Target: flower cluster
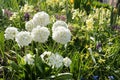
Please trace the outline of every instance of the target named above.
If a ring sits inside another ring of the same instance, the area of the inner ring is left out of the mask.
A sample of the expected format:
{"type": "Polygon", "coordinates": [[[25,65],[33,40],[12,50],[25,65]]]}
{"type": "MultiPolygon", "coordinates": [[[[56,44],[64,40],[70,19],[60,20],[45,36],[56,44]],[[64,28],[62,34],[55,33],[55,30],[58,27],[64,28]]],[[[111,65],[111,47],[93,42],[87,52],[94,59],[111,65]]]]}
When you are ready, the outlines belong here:
{"type": "Polygon", "coordinates": [[[25,28],[27,31],[32,31],[33,28],[35,28],[35,26],[33,22],[33,20],[31,20],[27,22],[26,21],[25,28]]]}
{"type": "MultiPolygon", "coordinates": [[[[11,29],[7,28],[5,32],[5,38],[8,39],[13,39],[14,37],[17,39],[15,39],[19,46],[23,47],[24,46],[28,46],[32,41],[32,40],[36,42],[43,43],[44,43],[48,40],[50,33],[49,29],[47,27],[43,27],[46,26],[49,22],[49,16],[46,12],[42,11],[43,12],[39,12],[34,15],[33,19],[27,22],[26,21],[25,28],[28,31],[22,31],[17,34],[17,35],[16,37],[17,30],[16,28],[12,29],[14,28],[11,29]]],[[[63,21],[57,21],[53,24],[52,31],[53,32],[52,35],[53,40],[54,40],[59,43],[62,44],[66,44],[70,41],[71,37],[71,33],[69,29],[68,30],[68,25],[63,21]]]]}
{"type": "Polygon", "coordinates": [[[13,27],[9,27],[5,30],[5,34],[4,35],[7,40],[12,39],[10,40],[14,40],[14,39],[16,36],[18,32],[17,28],[13,27]]]}
{"type": "Polygon", "coordinates": [[[22,46],[27,46],[31,43],[32,39],[31,34],[30,36],[30,32],[24,31],[22,31],[18,33],[16,37],[16,42],[17,42],[19,46],[24,47],[22,46]]]}
{"type": "Polygon", "coordinates": [[[34,41],[37,42],[43,43],[47,41],[50,34],[49,30],[47,29],[49,28],[38,26],[32,30],[31,34],[34,41]]]}
{"type": "Polygon", "coordinates": [[[27,22],[26,21],[25,28],[27,31],[23,31],[19,32],[18,33],[17,28],[13,27],[9,27],[5,30],[5,34],[4,35],[7,40],[10,39],[12,39],[13,41],[14,37],[16,41],[20,47],[27,46],[32,42],[32,40],[36,42],[41,42],[42,43],[46,42],[50,34],[50,33],[47,27],[42,27],[45,26],[49,23],[49,15],[45,12],[39,12],[36,14],[35,15],[32,20],[31,20],[27,22]]]}
{"type": "Polygon", "coordinates": [[[42,27],[47,25],[48,23],[49,25],[49,15],[45,12],[44,11],[36,13],[33,17],[33,21],[37,27],[38,25],[42,26],[42,27]]]}
{"type": "Polygon", "coordinates": [[[57,69],[63,66],[63,65],[67,67],[70,67],[70,65],[72,62],[68,57],[64,58],[60,55],[58,53],[54,54],[55,53],[45,51],[42,55],[41,53],[41,56],[40,56],[43,61],[47,64],[53,68],[57,68],[57,69]]]}
{"type": "Polygon", "coordinates": [[[52,29],[53,33],[52,36],[53,40],[54,40],[59,43],[63,44],[67,44],[69,42],[71,38],[71,33],[69,29],[68,28],[67,24],[63,21],[56,21],[53,25],[52,29]]]}
{"type": "Polygon", "coordinates": [[[93,30],[93,25],[94,23],[93,18],[88,19],[86,20],[86,24],[87,30],[93,30]]]}
{"type": "Polygon", "coordinates": [[[22,6],[20,11],[25,13],[26,12],[33,12],[34,10],[34,6],[26,4],[25,4],[23,8],[22,6]]]}

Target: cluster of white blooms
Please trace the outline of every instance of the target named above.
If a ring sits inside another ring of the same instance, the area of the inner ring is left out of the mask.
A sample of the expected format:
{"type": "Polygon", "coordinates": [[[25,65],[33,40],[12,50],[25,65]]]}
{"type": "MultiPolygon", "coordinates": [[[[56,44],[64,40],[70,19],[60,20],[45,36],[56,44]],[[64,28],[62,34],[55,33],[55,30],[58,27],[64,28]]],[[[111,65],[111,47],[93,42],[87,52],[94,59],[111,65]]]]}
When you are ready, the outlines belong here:
{"type": "Polygon", "coordinates": [[[48,37],[49,37],[50,33],[48,29],[49,28],[38,26],[32,30],[31,34],[34,41],[36,42],[45,43],[43,42],[47,41],[48,37]]]}
{"type": "Polygon", "coordinates": [[[47,51],[49,52],[45,51],[44,53],[40,55],[40,56],[44,63],[45,62],[46,63],[53,68],[57,68],[57,69],[63,66],[64,65],[67,67],[69,67],[72,62],[68,57],[64,58],[60,55],[58,53],[54,54],[54,53],[47,51]]]}
{"type": "Polygon", "coordinates": [[[9,27],[7,28],[6,28],[4,36],[6,37],[4,38],[8,40],[11,39],[13,40],[16,36],[18,32],[17,28],[13,27],[9,27]]]}
{"type": "Polygon", "coordinates": [[[52,36],[53,40],[54,40],[59,43],[63,44],[67,44],[69,42],[71,38],[71,33],[69,29],[68,28],[67,24],[63,21],[56,21],[53,25],[52,29],[53,33],[52,36]]]}
{"type": "Polygon", "coordinates": [[[16,42],[17,42],[19,46],[24,47],[22,46],[27,46],[31,43],[32,39],[31,34],[30,36],[30,32],[24,31],[19,32],[16,36],[16,42]]]}
{"type": "Polygon", "coordinates": [[[51,66],[53,67],[51,68],[60,68],[63,64],[63,57],[60,55],[56,53],[57,54],[52,54],[48,59],[48,65],[51,66]]]}
{"type": "Polygon", "coordinates": [[[63,59],[63,62],[66,67],[69,67],[72,62],[68,57],[67,57],[63,59]]]}
{"type": "MultiPolygon", "coordinates": [[[[46,26],[49,22],[49,16],[46,12],[42,11],[43,12],[39,12],[34,15],[32,20],[31,20],[27,22],[26,21],[25,28],[28,31],[22,31],[18,33],[17,29],[13,27],[8,27],[5,32],[5,38],[8,39],[12,39],[13,41],[14,37],[16,41],[20,47],[27,46],[33,41],[41,43],[45,43],[48,40],[50,33],[49,29],[47,27],[43,27],[46,26]]],[[[59,21],[57,21],[53,24],[52,31],[53,32],[52,36],[53,40],[61,44],[66,44],[70,41],[71,37],[71,33],[69,29],[68,28],[68,24],[67,26],[66,22],[58,20],[59,21]]]]}
{"type": "Polygon", "coordinates": [[[30,54],[26,54],[24,57],[25,64],[26,63],[30,65],[34,63],[34,59],[33,58],[35,57],[30,54]]]}
{"type": "Polygon", "coordinates": [[[49,15],[45,12],[44,11],[36,13],[33,17],[33,21],[36,26],[42,26],[42,27],[47,25],[49,22],[49,15]]]}
{"type": "Polygon", "coordinates": [[[32,31],[32,29],[36,27],[33,22],[33,20],[29,20],[31,21],[26,22],[25,27],[27,31],[32,31]]]}

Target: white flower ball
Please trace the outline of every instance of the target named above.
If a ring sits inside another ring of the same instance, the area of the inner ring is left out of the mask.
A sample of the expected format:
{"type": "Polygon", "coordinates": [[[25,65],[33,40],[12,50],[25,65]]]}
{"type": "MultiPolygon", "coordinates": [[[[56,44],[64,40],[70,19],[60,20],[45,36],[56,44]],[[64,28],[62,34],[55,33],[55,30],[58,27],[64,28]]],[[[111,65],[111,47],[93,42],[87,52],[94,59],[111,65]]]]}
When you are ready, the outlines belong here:
{"type": "Polygon", "coordinates": [[[63,59],[63,62],[66,67],[69,67],[72,62],[68,57],[67,57],[63,59]]]}
{"type": "Polygon", "coordinates": [[[30,36],[30,32],[24,31],[19,32],[16,36],[16,42],[17,42],[19,46],[24,47],[22,46],[27,46],[31,43],[32,39],[31,34],[30,36]]]}
{"type": "Polygon", "coordinates": [[[32,31],[32,29],[36,27],[33,22],[33,20],[31,20],[27,22],[26,21],[25,28],[27,31],[32,31]]]}
{"type": "Polygon", "coordinates": [[[31,34],[34,41],[37,42],[43,43],[47,41],[50,34],[49,30],[47,29],[49,28],[43,27],[38,26],[32,30],[31,34]]]}
{"type": "Polygon", "coordinates": [[[57,30],[53,32],[52,36],[53,40],[54,40],[59,43],[64,44],[68,43],[69,42],[71,38],[71,34],[70,30],[63,27],[59,27],[56,29],[57,30]]]}
{"type": "Polygon", "coordinates": [[[57,21],[53,24],[52,31],[55,31],[57,27],[66,27],[64,28],[68,29],[68,24],[67,26],[66,22],[58,20],[59,21],[57,21]]]}
{"type": "Polygon", "coordinates": [[[13,40],[17,34],[18,32],[17,28],[13,27],[8,27],[5,31],[5,35],[4,33],[5,39],[8,39],[6,40],[12,39],[13,40]]]}
{"type": "Polygon", "coordinates": [[[51,68],[60,68],[63,64],[63,57],[60,55],[56,53],[57,54],[52,54],[48,59],[48,65],[51,66],[53,67],[51,68]]]}
{"type": "Polygon", "coordinates": [[[33,21],[37,27],[38,26],[40,25],[41,26],[46,26],[49,22],[49,15],[45,12],[44,11],[36,13],[33,17],[33,21]]]}
{"type": "Polygon", "coordinates": [[[29,64],[29,65],[34,63],[34,60],[32,55],[30,54],[26,54],[24,57],[24,59],[25,63],[29,64]]]}

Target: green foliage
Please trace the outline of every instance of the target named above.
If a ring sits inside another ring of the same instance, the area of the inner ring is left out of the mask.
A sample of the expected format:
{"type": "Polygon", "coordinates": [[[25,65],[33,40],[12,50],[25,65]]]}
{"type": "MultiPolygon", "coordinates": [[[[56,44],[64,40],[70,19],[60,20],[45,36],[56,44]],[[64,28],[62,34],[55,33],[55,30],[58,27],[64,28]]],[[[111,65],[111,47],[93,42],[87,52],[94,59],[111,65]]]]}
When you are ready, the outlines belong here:
{"type": "Polygon", "coordinates": [[[4,56],[4,32],[0,32],[0,52],[2,55],[3,58],[4,56]]]}

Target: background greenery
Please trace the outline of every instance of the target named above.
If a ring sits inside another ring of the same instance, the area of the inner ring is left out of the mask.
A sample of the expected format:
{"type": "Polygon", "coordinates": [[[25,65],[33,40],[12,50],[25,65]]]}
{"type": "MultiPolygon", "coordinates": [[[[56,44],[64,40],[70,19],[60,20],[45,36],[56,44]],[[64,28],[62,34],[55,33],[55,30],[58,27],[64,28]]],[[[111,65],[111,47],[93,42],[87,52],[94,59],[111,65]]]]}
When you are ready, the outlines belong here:
{"type": "Polygon", "coordinates": [[[113,80],[110,76],[114,77],[114,80],[118,80],[120,79],[120,47],[119,49],[120,43],[120,25],[119,21],[120,19],[118,13],[119,15],[119,7],[117,8],[113,8],[112,6],[98,2],[95,0],[72,0],[67,0],[51,0],[51,2],[47,2],[47,0],[0,0],[0,64],[0,75],[1,80],[28,80],[51,79],[53,75],[54,75],[53,79],[58,80],[64,79],[85,80],[113,80]],[[9,40],[5,40],[4,37],[4,31],[9,25],[19,28],[19,30],[25,30],[25,12],[21,12],[20,10],[25,4],[32,5],[33,7],[33,11],[29,13],[31,19],[35,13],[40,12],[38,11],[43,11],[47,12],[50,16],[51,22],[47,27],[51,29],[53,23],[57,20],[63,20],[67,22],[70,30],[71,30],[72,34],[72,38],[70,42],[68,43],[66,48],[62,45],[55,43],[55,45],[59,47],[55,47],[53,51],[53,47],[54,42],[50,37],[47,43],[43,44],[34,43],[34,42],[29,46],[23,48],[19,48],[19,47],[15,41],[9,40]],[[63,56],[69,56],[72,61],[70,68],[63,68],[59,70],[54,70],[50,67],[42,62],[42,61],[39,57],[39,55],[43,53],[45,51],[51,51],[58,52],[63,56]],[[23,63],[23,56],[27,53],[35,54],[36,58],[35,59],[35,63],[37,63],[33,66],[28,65],[23,63]],[[90,18],[93,18],[94,24],[92,28],[92,31],[91,28],[87,31],[86,20],[90,18]],[[16,17],[11,20],[9,14],[14,13],[14,12],[18,12],[17,17],[16,17]],[[98,18],[96,19],[92,16],[96,14],[97,8],[99,11],[98,18]],[[100,23],[101,19],[100,16],[103,16],[105,19],[101,25],[100,23]],[[109,11],[109,15],[102,15],[102,10],[106,14],[107,14],[107,10],[109,11]],[[72,73],[70,74],[63,74],[60,76],[57,75],[61,73],[72,73]],[[3,9],[8,11],[4,14],[4,16],[2,11],[3,9]],[[75,16],[74,19],[71,17],[75,16]],[[89,16],[91,15],[92,17],[89,16]]]}

